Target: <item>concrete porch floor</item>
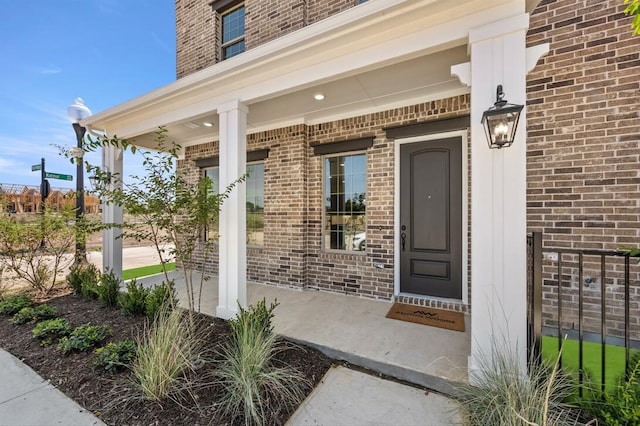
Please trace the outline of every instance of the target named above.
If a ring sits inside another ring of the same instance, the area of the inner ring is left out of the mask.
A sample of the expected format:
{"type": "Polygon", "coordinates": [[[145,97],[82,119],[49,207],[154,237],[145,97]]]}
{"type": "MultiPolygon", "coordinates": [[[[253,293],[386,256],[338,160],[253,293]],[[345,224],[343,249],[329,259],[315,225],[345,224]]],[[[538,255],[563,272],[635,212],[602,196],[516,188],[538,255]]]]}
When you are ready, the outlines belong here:
{"type": "MultiPolygon", "coordinates": [[[[264,298],[269,303],[277,299],[279,306],[275,309],[274,327],[276,332],[285,337],[317,348],[332,357],[447,394],[451,393],[451,382],[467,382],[467,359],[470,352],[470,330],[469,317],[465,316],[466,332],[453,331],[385,318],[392,303],[312,290],[297,290],[253,283],[249,283],[247,290],[249,304],[254,304],[264,298]]],[[[215,316],[218,299],[217,276],[210,276],[203,286],[201,312],[215,316]]],[[[182,304],[186,305],[183,275],[173,271],[172,276],[176,281],[176,285],[182,304]]],[[[161,282],[162,275],[138,279],[143,285],[148,286],[161,282]]]]}

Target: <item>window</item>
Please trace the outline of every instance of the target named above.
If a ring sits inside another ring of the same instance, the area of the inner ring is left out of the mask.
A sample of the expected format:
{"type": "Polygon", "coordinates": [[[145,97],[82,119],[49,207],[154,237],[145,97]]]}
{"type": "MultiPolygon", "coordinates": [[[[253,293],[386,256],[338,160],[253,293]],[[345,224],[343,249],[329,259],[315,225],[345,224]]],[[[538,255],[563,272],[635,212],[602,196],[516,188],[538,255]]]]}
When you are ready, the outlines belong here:
{"type": "MultiPolygon", "coordinates": [[[[246,188],[246,210],[247,244],[260,246],[264,245],[264,163],[253,163],[247,165],[247,170],[248,176],[245,182],[246,188]]],[[[205,176],[211,178],[213,189],[217,194],[220,191],[219,184],[219,167],[212,167],[204,170],[205,176]]],[[[218,225],[213,229],[207,230],[206,239],[217,239],[218,233],[218,225]]]]}
{"type": "Polygon", "coordinates": [[[325,189],[324,248],[333,250],[364,251],[366,247],[365,237],[366,219],[366,154],[359,154],[325,157],[325,189]]]}
{"type": "Polygon", "coordinates": [[[245,9],[244,4],[240,4],[240,5],[225,12],[221,15],[222,27],[222,59],[225,60],[245,51],[245,9]]]}

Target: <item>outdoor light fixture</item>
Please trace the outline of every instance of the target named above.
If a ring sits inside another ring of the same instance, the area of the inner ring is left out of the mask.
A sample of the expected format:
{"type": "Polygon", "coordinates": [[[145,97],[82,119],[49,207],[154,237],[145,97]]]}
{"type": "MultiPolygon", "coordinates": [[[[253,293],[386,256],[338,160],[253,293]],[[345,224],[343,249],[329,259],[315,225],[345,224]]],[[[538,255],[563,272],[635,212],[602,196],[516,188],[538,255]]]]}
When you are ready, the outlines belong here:
{"type": "Polygon", "coordinates": [[[501,84],[497,86],[496,101],[493,106],[484,112],[481,121],[483,125],[489,146],[491,149],[511,146],[514,141],[520,114],[524,106],[509,103],[504,98],[505,95],[501,84]]]}
{"type": "Polygon", "coordinates": [[[319,92],[314,94],[314,99],[318,101],[324,100],[325,99],[325,95],[322,93],[319,92]]]}
{"type": "Polygon", "coordinates": [[[75,263],[78,265],[86,263],[86,237],[78,225],[81,221],[85,212],[84,182],[82,158],[84,154],[83,141],[86,129],[80,125],[80,121],[89,117],[92,114],[81,98],[76,98],[73,104],[69,106],[67,111],[69,120],[71,122],[76,135],[77,146],[70,150],[71,155],[76,158],[77,171],[76,182],[76,242],[75,263]]]}

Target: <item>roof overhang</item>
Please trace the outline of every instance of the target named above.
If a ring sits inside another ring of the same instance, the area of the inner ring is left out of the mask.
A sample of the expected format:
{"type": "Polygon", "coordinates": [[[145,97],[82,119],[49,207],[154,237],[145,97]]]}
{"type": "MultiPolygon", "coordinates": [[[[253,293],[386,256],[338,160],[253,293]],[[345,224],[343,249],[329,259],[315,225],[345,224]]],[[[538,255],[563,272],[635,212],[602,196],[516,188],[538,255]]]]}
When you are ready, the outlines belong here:
{"type": "Polygon", "coordinates": [[[513,0],[374,0],[352,8],[178,80],[161,88],[92,116],[81,123],[86,126],[128,139],[135,138],[135,143],[141,146],[153,147],[153,132],[160,126],[167,126],[171,138],[185,145],[213,139],[217,131],[217,108],[230,101],[238,100],[249,106],[248,131],[252,132],[299,123],[317,123],[446,97],[468,92],[467,88],[451,75],[450,66],[467,61],[467,42],[469,30],[524,12],[526,7],[533,7],[537,1],[513,0]],[[322,92],[326,98],[320,102],[312,99],[315,92],[322,92]],[[215,124],[212,128],[203,126],[203,121],[215,124]]]}

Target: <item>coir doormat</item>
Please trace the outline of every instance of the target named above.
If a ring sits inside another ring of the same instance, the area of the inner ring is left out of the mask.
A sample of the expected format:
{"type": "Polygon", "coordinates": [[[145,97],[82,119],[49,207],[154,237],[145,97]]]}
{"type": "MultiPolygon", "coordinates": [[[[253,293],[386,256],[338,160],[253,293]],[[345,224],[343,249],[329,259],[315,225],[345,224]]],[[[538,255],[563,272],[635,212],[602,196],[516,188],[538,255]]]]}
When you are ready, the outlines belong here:
{"type": "Polygon", "coordinates": [[[385,317],[405,321],[463,332],[465,331],[464,314],[460,312],[456,312],[398,303],[395,302],[385,317]]]}

